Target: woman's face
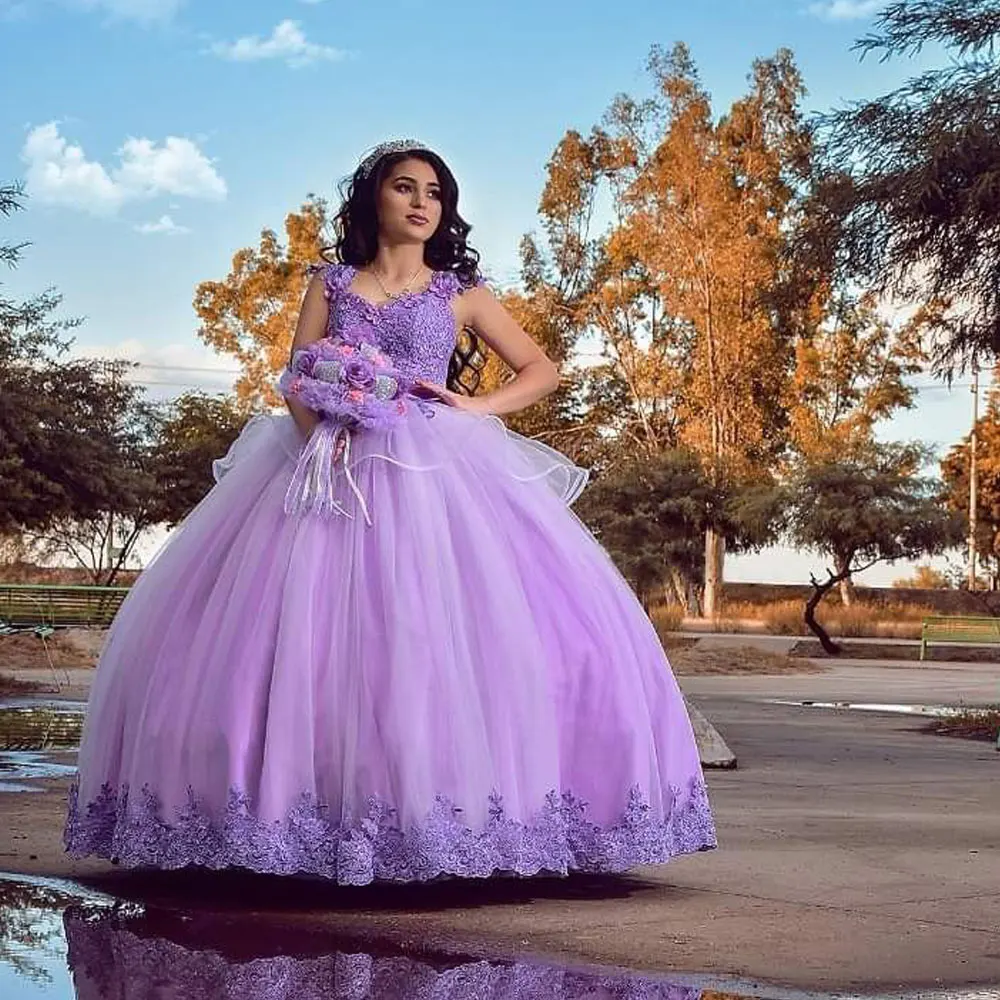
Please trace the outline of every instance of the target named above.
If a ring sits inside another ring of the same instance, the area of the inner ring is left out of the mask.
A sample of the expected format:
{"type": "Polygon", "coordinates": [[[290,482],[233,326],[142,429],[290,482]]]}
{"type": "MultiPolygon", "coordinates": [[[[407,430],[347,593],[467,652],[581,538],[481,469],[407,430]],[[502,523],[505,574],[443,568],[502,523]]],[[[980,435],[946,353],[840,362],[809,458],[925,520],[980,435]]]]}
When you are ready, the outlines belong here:
{"type": "Polygon", "coordinates": [[[408,158],[396,163],[383,180],[377,196],[376,206],[381,237],[391,243],[425,242],[433,235],[441,221],[442,213],[440,185],[436,173],[431,165],[420,159],[408,158]]]}

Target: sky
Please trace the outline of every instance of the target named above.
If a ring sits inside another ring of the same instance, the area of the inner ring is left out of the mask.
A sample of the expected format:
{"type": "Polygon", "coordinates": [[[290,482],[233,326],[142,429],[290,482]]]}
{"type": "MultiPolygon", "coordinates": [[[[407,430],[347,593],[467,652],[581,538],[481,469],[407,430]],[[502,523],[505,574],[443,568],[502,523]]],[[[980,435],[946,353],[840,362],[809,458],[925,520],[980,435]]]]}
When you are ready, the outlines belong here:
{"type": "MultiPolygon", "coordinates": [[[[337,183],[351,173],[366,150],[388,137],[415,136],[445,155],[460,181],[461,205],[488,276],[500,287],[516,282],[518,239],[534,228],[547,159],[566,130],[590,131],[617,93],[648,94],[645,60],[652,45],[686,41],[719,112],[743,92],[752,60],[788,46],[794,53],[808,89],[807,111],[881,94],[921,67],[918,62],[861,61],[851,48],[882,4],[865,0],[626,0],[612,5],[591,0],[509,0],[505,3],[404,0],[365,4],[331,0],[0,0],[0,181],[24,181],[28,208],[4,225],[4,238],[31,241],[20,268],[4,280],[7,291],[22,297],[53,285],[64,295],[64,315],[86,318],[77,335],[77,351],[141,361],[138,377],[159,397],[195,387],[224,391],[232,382],[233,361],[210,352],[199,340],[191,299],[199,281],[225,277],[233,251],[256,242],[262,227],[281,228],[283,217],[312,192],[335,200],[337,183]]],[[[964,383],[950,390],[927,379],[917,408],[883,428],[883,437],[924,439],[945,449],[969,429],[972,396],[964,383]]],[[[727,578],[797,581],[823,561],[781,551],[730,560],[727,578]]],[[[878,584],[901,574],[890,568],[870,572],[865,581],[878,584]]]]}

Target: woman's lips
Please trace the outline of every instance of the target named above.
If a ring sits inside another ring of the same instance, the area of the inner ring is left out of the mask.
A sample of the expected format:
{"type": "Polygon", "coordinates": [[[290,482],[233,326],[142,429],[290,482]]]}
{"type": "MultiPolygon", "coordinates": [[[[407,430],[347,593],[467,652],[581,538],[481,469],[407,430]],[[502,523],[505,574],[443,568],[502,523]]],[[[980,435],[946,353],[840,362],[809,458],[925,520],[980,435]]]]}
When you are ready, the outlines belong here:
{"type": "Polygon", "coordinates": [[[406,215],[407,220],[412,223],[418,225],[426,225],[428,222],[427,218],[423,216],[415,214],[406,215]]]}

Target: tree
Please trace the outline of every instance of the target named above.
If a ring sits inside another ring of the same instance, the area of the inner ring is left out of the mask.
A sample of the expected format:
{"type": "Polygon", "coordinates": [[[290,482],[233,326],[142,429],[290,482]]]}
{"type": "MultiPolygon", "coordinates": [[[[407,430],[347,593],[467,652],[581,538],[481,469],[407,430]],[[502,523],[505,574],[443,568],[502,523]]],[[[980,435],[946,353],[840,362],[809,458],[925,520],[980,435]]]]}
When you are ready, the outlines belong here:
{"type": "Polygon", "coordinates": [[[708,525],[713,525],[734,551],[756,550],[776,540],[783,497],[779,490],[742,488],[728,495],[710,482],[697,456],[673,448],[648,457],[630,458],[608,469],[579,499],[577,509],[616,562],[647,608],[655,594],[665,591],[692,615],[700,612],[698,593],[703,584],[704,556],[701,540],[708,525]]]}
{"type": "MultiPolygon", "coordinates": [[[[1000,581],[1000,403],[995,396],[990,399],[985,413],[976,424],[976,459],[977,465],[976,516],[976,550],[983,567],[995,581],[1000,581]]],[[[945,484],[948,507],[962,516],[968,525],[970,501],[970,437],[966,436],[961,442],[953,446],[941,464],[941,473],[945,484]]]]}
{"type": "Polygon", "coordinates": [[[813,222],[804,244],[810,254],[830,264],[840,281],[853,281],[884,295],[927,307],[935,342],[934,364],[945,373],[975,356],[996,357],[1000,348],[1000,138],[996,125],[1000,102],[1000,65],[997,60],[1000,21],[995,0],[905,0],[889,4],[877,17],[875,30],[855,45],[862,55],[877,55],[884,60],[918,53],[930,44],[942,47],[947,57],[944,66],[921,73],[887,95],[850,105],[816,119],[820,153],[815,177],[813,222]]]}
{"type": "Polygon", "coordinates": [[[127,565],[129,558],[144,533],[159,521],[158,509],[164,501],[152,462],[153,444],[160,419],[157,409],[146,401],[142,389],[136,389],[122,408],[110,415],[106,425],[92,430],[108,464],[104,471],[115,481],[116,491],[102,497],[100,503],[89,509],[77,509],[53,519],[42,528],[26,533],[38,552],[47,559],[68,558],[89,573],[92,584],[111,586],[127,565]]]}
{"type": "Polygon", "coordinates": [[[893,587],[900,589],[953,589],[953,582],[948,573],[934,568],[928,564],[924,564],[917,567],[912,577],[893,580],[893,587]]]}
{"type": "MultiPolygon", "coordinates": [[[[657,292],[668,323],[660,326],[684,361],[679,366],[685,377],[676,389],[678,443],[698,455],[714,486],[766,481],[787,440],[787,416],[783,404],[793,358],[787,327],[775,310],[771,292],[781,279],[785,244],[795,218],[797,189],[809,171],[810,141],[798,108],[804,89],[790,52],[783,50],[770,59],[754,62],[749,91],[717,123],[687,49],[680,44],[668,55],[654,48],[649,63],[660,95],[649,114],[635,114],[636,102],[619,101],[614,112],[616,139],[631,149],[637,173],[625,196],[631,210],[619,236],[657,292]],[[642,122],[666,123],[661,135],[643,135],[642,122]]],[[[724,539],[712,524],[705,535],[705,612],[713,615],[722,578],[724,539]]]]}
{"type": "Polygon", "coordinates": [[[198,392],[188,392],[173,401],[161,415],[152,449],[150,466],[156,487],[155,499],[149,514],[158,523],[175,526],[195,507],[214,485],[212,462],[224,455],[240,433],[249,413],[231,397],[213,396],[198,392]]]}
{"type": "Polygon", "coordinates": [[[699,541],[718,501],[697,457],[677,451],[665,451],[648,458],[628,461],[605,473],[584,492],[577,504],[578,513],[587,522],[648,610],[653,596],[667,588],[687,611],[697,611],[696,591],[702,584],[703,553],[699,541]]]}
{"type": "Polygon", "coordinates": [[[31,537],[38,552],[46,558],[65,557],[88,572],[94,585],[112,585],[124,569],[142,536],[159,523],[173,527],[188,515],[214,485],[212,462],[225,454],[245,423],[246,413],[233,398],[211,396],[198,392],[190,392],[169,403],[154,407],[140,399],[121,413],[117,436],[119,444],[114,472],[123,490],[115,505],[92,513],[62,518],[31,537]]]}
{"type": "Polygon", "coordinates": [[[881,563],[938,554],[962,542],[962,520],[946,509],[941,496],[941,483],[917,474],[927,456],[920,447],[900,445],[880,445],[867,455],[814,464],[802,463],[790,480],[788,536],[794,545],[830,556],[839,570],[828,570],[826,581],[812,576],[813,591],[805,606],[805,620],[830,655],[837,655],[841,648],[832,641],[815,618],[815,612],[826,593],[840,581],[881,563]]]}
{"type": "MultiPolygon", "coordinates": [[[[794,455],[813,466],[850,458],[863,459],[875,447],[875,426],[899,410],[913,407],[916,397],[915,387],[906,379],[921,372],[926,356],[922,345],[923,315],[918,315],[901,324],[893,324],[879,314],[873,295],[856,296],[842,291],[823,303],[822,320],[811,329],[804,328],[796,341],[796,365],[788,400],[791,445],[794,455]]],[[[843,603],[848,607],[854,602],[854,586],[846,565],[835,564],[843,603]]]]}
{"type": "MultiPolygon", "coordinates": [[[[130,486],[120,477],[117,460],[121,447],[119,415],[133,407],[143,391],[126,380],[127,363],[67,357],[77,321],[55,318],[62,299],[51,289],[19,303],[0,293],[0,478],[5,486],[0,496],[0,535],[16,535],[25,529],[42,531],[58,521],[89,517],[127,503],[130,486]]],[[[19,187],[0,188],[0,217],[7,217],[23,205],[19,187]]],[[[14,267],[18,261],[24,245],[0,245],[0,259],[14,267]]]]}
{"type": "MultiPolygon", "coordinates": [[[[609,271],[603,238],[591,231],[603,184],[611,169],[607,139],[596,129],[588,139],[572,129],[561,139],[546,167],[546,182],[539,202],[539,222],[543,234],[527,233],[521,241],[521,291],[507,291],[501,299],[521,325],[562,369],[562,381],[558,391],[527,410],[507,419],[516,431],[546,441],[588,465],[602,466],[611,423],[628,419],[628,400],[607,387],[615,372],[569,365],[572,354],[585,334],[607,316],[594,308],[595,290],[616,277],[612,266],[609,271]]],[[[488,353],[481,386],[488,392],[511,374],[495,354],[488,353]]]]}
{"type": "Polygon", "coordinates": [[[788,400],[791,444],[795,453],[808,463],[817,464],[849,456],[859,456],[871,448],[876,425],[899,410],[913,407],[917,390],[906,379],[921,372],[926,358],[921,341],[922,326],[920,316],[896,327],[879,315],[872,295],[857,297],[842,292],[827,305],[827,314],[813,330],[805,331],[796,343],[796,365],[788,400]]]}
{"type": "Polygon", "coordinates": [[[242,373],[235,385],[240,404],[253,409],[280,403],[280,398],[271,384],[275,376],[287,362],[301,301],[308,281],[308,266],[318,261],[322,247],[330,241],[326,237],[329,219],[327,204],[321,199],[310,196],[297,212],[288,213],[285,222],[287,244],[283,245],[273,230],[263,229],[258,248],[243,248],[234,255],[230,272],[223,281],[202,281],[195,292],[194,307],[202,325],[198,332],[203,341],[219,353],[232,356],[241,366],[242,373]]]}
{"type": "Polygon", "coordinates": [[[648,109],[620,96],[605,117],[607,125],[620,134],[612,135],[604,128],[595,128],[586,141],[576,132],[567,132],[557,152],[556,162],[583,165],[565,172],[578,182],[585,182],[585,198],[571,185],[550,186],[542,205],[556,206],[555,191],[570,189],[570,205],[585,205],[588,223],[596,200],[606,192],[614,218],[609,231],[594,239],[580,226],[559,242],[565,270],[574,277],[573,315],[579,334],[598,347],[600,360],[577,371],[590,426],[600,427],[600,436],[594,444],[596,465],[620,459],[623,453],[636,457],[678,447],[677,425],[684,365],[674,326],[664,312],[658,289],[635,251],[627,225],[633,210],[629,196],[640,164],[630,128],[639,126],[648,109]]]}

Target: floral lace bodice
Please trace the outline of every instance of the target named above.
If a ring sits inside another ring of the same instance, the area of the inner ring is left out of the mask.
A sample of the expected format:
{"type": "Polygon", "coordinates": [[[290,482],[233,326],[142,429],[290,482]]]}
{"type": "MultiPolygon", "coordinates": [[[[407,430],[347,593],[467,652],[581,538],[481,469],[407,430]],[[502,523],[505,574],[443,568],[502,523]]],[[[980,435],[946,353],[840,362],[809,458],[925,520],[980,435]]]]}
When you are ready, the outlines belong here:
{"type": "Polygon", "coordinates": [[[327,335],[334,336],[354,327],[362,338],[374,344],[387,354],[402,374],[411,379],[424,379],[442,385],[446,381],[449,361],[456,343],[456,320],[450,301],[465,288],[458,276],[451,272],[436,271],[425,290],[376,304],[349,290],[358,268],[344,264],[330,264],[323,269],[326,296],[331,303],[327,335]]]}

